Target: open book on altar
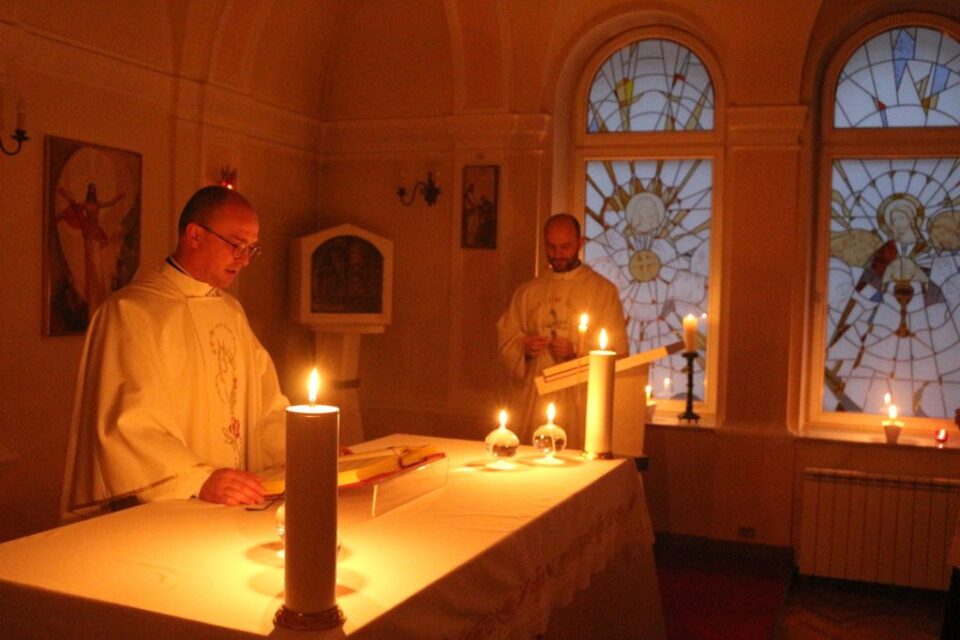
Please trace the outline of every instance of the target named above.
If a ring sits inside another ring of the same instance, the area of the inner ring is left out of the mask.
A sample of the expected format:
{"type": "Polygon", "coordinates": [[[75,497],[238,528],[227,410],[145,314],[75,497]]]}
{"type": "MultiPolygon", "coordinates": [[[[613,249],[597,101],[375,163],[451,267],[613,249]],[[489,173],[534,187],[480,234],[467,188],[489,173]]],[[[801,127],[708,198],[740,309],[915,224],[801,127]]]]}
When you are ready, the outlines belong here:
{"type": "MultiPolygon", "coordinates": [[[[446,454],[437,450],[436,445],[426,445],[396,446],[364,452],[341,455],[338,459],[338,487],[343,488],[361,483],[380,480],[416,466],[422,463],[441,458],[446,454]]],[[[264,474],[263,483],[267,495],[279,495],[284,493],[285,488],[282,468],[264,474]]]]}
{"type": "MultiPolygon", "coordinates": [[[[642,456],[645,427],[648,417],[645,388],[648,382],[650,364],[654,361],[683,350],[684,343],[680,341],[618,359],[615,364],[612,423],[612,450],[614,454],[635,457],[642,456]]],[[[534,381],[539,395],[549,394],[578,385],[587,385],[589,369],[589,356],[587,355],[545,369],[534,381]]],[[[586,425],[580,424],[575,428],[584,429],[586,425]]],[[[563,424],[562,418],[558,417],[558,423],[563,424]]]]}

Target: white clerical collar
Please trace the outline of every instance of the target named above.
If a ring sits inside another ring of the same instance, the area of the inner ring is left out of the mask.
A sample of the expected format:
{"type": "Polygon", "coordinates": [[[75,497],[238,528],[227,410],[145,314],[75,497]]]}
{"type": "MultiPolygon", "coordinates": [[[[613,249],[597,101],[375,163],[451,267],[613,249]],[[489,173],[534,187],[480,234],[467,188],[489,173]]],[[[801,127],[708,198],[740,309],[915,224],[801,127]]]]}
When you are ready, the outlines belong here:
{"type": "Polygon", "coordinates": [[[168,277],[186,296],[191,297],[220,296],[219,289],[205,282],[200,281],[191,276],[172,256],[167,258],[161,268],[162,273],[168,277]]]}
{"type": "Polygon", "coordinates": [[[549,272],[551,279],[562,280],[570,280],[579,277],[584,271],[585,265],[581,262],[578,266],[571,270],[565,272],[559,273],[550,270],[549,272]]]}

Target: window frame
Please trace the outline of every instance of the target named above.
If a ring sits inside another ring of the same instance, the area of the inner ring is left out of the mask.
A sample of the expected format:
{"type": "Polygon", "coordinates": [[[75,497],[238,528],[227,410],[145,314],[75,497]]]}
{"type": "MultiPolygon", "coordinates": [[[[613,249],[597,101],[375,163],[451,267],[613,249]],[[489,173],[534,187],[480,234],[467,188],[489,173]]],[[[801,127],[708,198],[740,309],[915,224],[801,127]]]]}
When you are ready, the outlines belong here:
{"type": "MultiPolygon", "coordinates": [[[[872,22],[853,32],[835,51],[824,72],[819,109],[819,147],[815,152],[817,186],[816,192],[814,277],[812,283],[808,389],[806,395],[804,429],[877,430],[884,416],[878,414],[828,411],[824,409],[824,368],[826,360],[826,320],[828,312],[830,249],[830,234],[833,164],[835,160],[960,157],[960,127],[836,128],[834,122],[836,91],[840,74],[854,52],[873,37],[899,27],[924,27],[943,31],[960,42],[960,25],[948,19],[924,13],[908,12],[894,15],[872,22]]],[[[905,429],[912,432],[927,431],[942,426],[945,418],[904,416],[905,429]]]]}
{"type": "MultiPolygon", "coordinates": [[[[585,216],[586,184],[586,165],[590,161],[708,160],[712,162],[709,290],[707,310],[706,357],[704,373],[705,399],[694,403],[694,408],[706,424],[718,424],[720,413],[718,375],[720,360],[720,328],[723,288],[721,273],[722,257],[722,227],[723,191],[720,178],[724,175],[725,138],[726,122],[724,104],[725,89],[717,60],[703,42],[681,30],[660,25],[630,29],[613,37],[591,55],[584,66],[574,93],[570,137],[572,149],[568,174],[572,178],[571,196],[572,212],[583,224],[585,216]],[[713,129],[701,131],[587,133],[587,120],[589,91],[598,70],[615,52],[635,42],[646,39],[670,40],[689,49],[697,55],[710,77],[713,90],[713,129]]],[[[684,410],[685,404],[680,400],[656,398],[659,415],[672,417],[684,410]]],[[[685,389],[686,381],[674,381],[674,390],[685,389]]]]}

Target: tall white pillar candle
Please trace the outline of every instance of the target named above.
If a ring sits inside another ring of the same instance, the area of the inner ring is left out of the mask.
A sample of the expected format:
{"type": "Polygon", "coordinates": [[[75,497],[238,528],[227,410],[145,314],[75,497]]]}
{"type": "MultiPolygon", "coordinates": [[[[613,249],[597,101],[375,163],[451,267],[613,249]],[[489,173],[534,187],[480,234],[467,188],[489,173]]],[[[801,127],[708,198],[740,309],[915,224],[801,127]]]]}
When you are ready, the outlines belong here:
{"type": "Polygon", "coordinates": [[[583,457],[590,459],[604,458],[612,458],[612,418],[616,352],[606,350],[606,333],[601,329],[600,350],[591,350],[589,355],[586,417],[583,457]]]}
{"type": "MultiPolygon", "coordinates": [[[[337,492],[339,407],[310,404],[287,407],[286,413],[285,548],[284,603],[274,619],[278,626],[300,630],[324,629],[343,623],[343,616],[336,602],[337,522],[337,492]]],[[[311,401],[316,397],[311,388],[311,401]]]]}

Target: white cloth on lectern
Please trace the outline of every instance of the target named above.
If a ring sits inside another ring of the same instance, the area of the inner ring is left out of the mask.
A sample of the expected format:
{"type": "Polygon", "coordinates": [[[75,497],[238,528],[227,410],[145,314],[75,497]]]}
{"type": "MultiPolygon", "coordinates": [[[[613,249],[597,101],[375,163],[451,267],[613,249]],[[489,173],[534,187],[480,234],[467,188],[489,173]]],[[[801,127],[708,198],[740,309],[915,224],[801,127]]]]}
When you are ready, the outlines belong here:
{"type": "Polygon", "coordinates": [[[567,337],[576,346],[578,342],[578,327],[581,315],[587,312],[589,320],[584,351],[598,348],[597,337],[601,328],[607,330],[608,349],[623,355],[628,352],[625,318],[616,286],[584,264],[568,272],[556,273],[549,271],[521,285],[514,294],[509,307],[497,323],[499,356],[513,379],[518,382],[511,408],[516,418],[511,422],[523,444],[530,444],[535,427],[546,422],[545,406],[552,401],[557,407],[556,423],[566,430],[568,438],[567,447],[580,449],[583,445],[586,399],[586,385],[579,385],[539,397],[533,380],[542,370],[559,363],[547,349],[537,357],[528,358],[525,354],[524,341],[527,335],[567,337]]]}
{"type": "Polygon", "coordinates": [[[80,365],[68,451],[62,510],[64,515],[133,495],[142,501],[194,497],[215,468],[231,468],[259,471],[284,461],[284,409],[289,403],[280,390],[274,364],[253,333],[237,299],[166,264],[142,270],[131,284],[111,296],[94,314],[86,339],[80,365]]]}

